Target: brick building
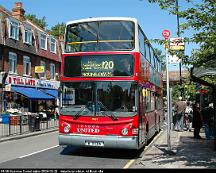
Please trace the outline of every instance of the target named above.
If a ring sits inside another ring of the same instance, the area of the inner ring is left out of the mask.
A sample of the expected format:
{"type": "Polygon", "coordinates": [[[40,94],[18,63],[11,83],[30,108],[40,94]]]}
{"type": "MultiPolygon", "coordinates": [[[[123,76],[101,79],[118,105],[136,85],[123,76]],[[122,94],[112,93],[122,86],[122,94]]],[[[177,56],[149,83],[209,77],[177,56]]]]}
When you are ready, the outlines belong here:
{"type": "Polygon", "coordinates": [[[16,2],[11,12],[0,5],[0,72],[1,98],[1,108],[7,106],[7,108],[12,106],[8,103],[13,102],[13,106],[18,107],[22,107],[30,111],[36,112],[41,104],[47,105],[43,102],[50,102],[51,105],[56,102],[57,92],[59,85],[58,77],[60,73],[61,57],[61,47],[59,41],[53,36],[49,34],[41,28],[24,17],[25,11],[21,2],[16,2]],[[37,74],[35,67],[38,66],[43,70],[37,74]],[[5,83],[3,79],[5,73],[8,74],[5,83]],[[5,88],[3,93],[3,85],[1,84],[5,84],[5,88]],[[4,93],[6,97],[2,97],[4,93]]]}
{"type": "MultiPolygon", "coordinates": [[[[174,85],[180,82],[180,73],[177,69],[177,71],[169,71],[169,79],[170,85],[174,85]]],[[[186,70],[182,70],[181,73],[181,77],[182,79],[189,78],[190,76],[190,72],[186,70]]],[[[166,71],[164,71],[163,74],[163,81],[165,85],[166,83],[166,71]]]]}

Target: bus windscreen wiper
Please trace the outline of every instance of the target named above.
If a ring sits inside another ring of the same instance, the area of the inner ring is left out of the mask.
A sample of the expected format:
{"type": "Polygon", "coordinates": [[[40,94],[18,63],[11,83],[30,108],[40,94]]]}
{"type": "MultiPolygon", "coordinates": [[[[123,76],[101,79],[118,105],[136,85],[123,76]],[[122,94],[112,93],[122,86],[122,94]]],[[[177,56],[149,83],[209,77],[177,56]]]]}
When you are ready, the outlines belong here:
{"type": "Polygon", "coordinates": [[[114,120],[118,120],[118,116],[117,118],[112,112],[108,110],[106,106],[104,106],[102,102],[98,102],[99,105],[101,105],[99,106],[105,110],[105,111],[102,111],[104,112],[100,111],[102,113],[104,113],[104,115],[105,115],[112,118],[114,120]],[[105,112],[106,110],[107,112],[108,112],[110,113],[106,113],[105,112]]]}
{"type": "Polygon", "coordinates": [[[85,106],[81,106],[81,108],[73,117],[73,119],[78,119],[79,115],[87,108],[87,105],[83,105],[85,106]]]}

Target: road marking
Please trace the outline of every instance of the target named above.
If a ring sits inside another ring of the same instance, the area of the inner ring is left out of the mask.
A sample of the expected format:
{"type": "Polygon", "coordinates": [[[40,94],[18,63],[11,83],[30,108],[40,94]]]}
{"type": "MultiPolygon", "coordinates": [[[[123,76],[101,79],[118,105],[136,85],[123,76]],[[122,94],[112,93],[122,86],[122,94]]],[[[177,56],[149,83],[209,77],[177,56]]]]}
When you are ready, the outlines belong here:
{"type": "Polygon", "coordinates": [[[133,159],[129,161],[123,168],[123,169],[127,169],[134,163],[135,159],[133,159]]]}
{"type": "MultiPolygon", "coordinates": [[[[157,140],[160,136],[162,134],[163,130],[161,130],[157,135],[157,137],[156,135],[154,139],[153,139],[149,145],[144,148],[144,152],[157,140]]],[[[128,169],[136,160],[137,159],[133,159],[129,160],[127,164],[122,168],[124,169],[128,169]]]]}
{"type": "Polygon", "coordinates": [[[57,146],[53,146],[42,150],[38,151],[28,154],[18,157],[20,158],[24,158],[38,153],[51,149],[58,147],[60,145],[55,145],[57,146]]]}
{"type": "Polygon", "coordinates": [[[158,136],[154,136],[156,137],[145,147],[144,151],[146,151],[155,141],[159,138],[163,131],[162,129],[157,135],[158,136]]]}

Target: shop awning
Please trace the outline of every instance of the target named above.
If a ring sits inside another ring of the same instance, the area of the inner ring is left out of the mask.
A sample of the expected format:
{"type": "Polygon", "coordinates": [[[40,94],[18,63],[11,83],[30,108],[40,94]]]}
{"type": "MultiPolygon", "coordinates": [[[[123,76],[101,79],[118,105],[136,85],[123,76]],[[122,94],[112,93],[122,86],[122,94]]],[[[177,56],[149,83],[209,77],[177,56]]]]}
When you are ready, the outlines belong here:
{"type": "Polygon", "coordinates": [[[12,90],[18,93],[27,97],[32,100],[55,100],[55,97],[49,95],[35,88],[24,87],[12,86],[12,90]]]}
{"type": "Polygon", "coordinates": [[[46,93],[47,94],[52,96],[56,98],[58,97],[58,91],[54,89],[40,89],[41,91],[46,93]]]}

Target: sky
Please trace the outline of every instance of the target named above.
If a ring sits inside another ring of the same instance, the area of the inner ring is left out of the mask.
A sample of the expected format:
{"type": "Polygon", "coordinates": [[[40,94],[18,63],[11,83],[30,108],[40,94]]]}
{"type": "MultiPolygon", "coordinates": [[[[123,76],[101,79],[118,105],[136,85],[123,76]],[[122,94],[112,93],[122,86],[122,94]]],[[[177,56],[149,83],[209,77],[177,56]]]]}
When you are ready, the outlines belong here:
{"type": "MultiPolygon", "coordinates": [[[[151,4],[146,0],[0,0],[0,5],[7,9],[7,10],[11,11],[14,6],[15,2],[22,2],[26,14],[34,14],[41,20],[44,16],[49,29],[53,26],[59,23],[66,22],[79,19],[93,17],[134,17],[138,19],[140,25],[148,38],[149,39],[163,39],[162,31],[166,29],[170,31],[170,37],[177,37],[177,18],[173,15],[169,15],[169,11],[161,10],[159,6],[155,3],[151,4]]],[[[190,55],[194,45],[186,44],[185,47],[185,55],[190,55]]],[[[177,64],[169,65],[169,70],[179,70],[179,65],[177,64]]],[[[163,51],[164,54],[164,47],[161,45],[153,45],[153,46],[163,51]]],[[[189,32],[182,36],[188,37],[191,33],[189,32]]],[[[185,6],[180,3],[184,1],[179,1],[179,6],[185,6]]]]}

